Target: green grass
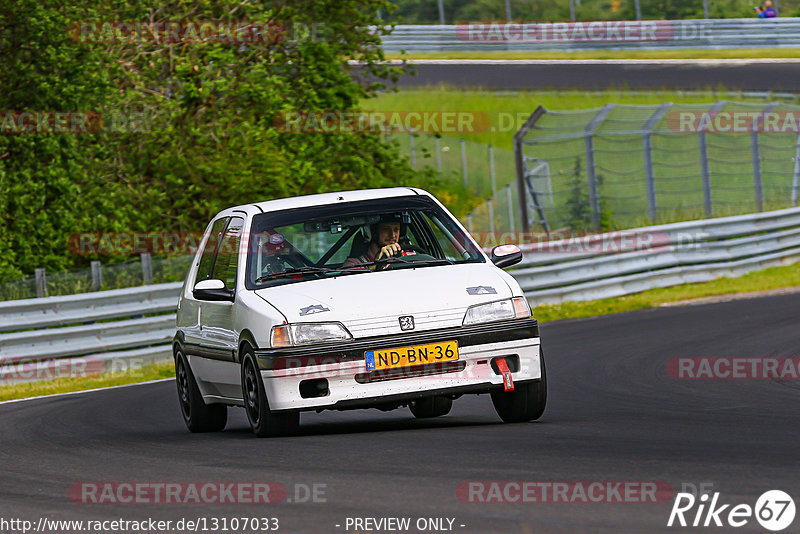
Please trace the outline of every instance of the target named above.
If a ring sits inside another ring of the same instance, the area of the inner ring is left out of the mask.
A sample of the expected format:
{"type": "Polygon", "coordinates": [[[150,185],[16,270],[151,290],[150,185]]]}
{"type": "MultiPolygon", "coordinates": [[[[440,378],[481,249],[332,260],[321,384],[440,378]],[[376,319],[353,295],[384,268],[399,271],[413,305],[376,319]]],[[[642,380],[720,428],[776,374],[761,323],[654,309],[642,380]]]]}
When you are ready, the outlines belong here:
{"type": "MultiPolygon", "coordinates": [[[[661,288],[621,297],[585,302],[569,302],[558,305],[539,305],[532,310],[534,315],[542,324],[565,319],[581,318],[625,312],[656,307],[662,304],[706,297],[753,292],[784,288],[800,287],[800,265],[792,265],[765,269],[735,278],[722,278],[710,282],[661,288]]],[[[81,378],[59,379],[14,385],[0,386],[0,401],[99,388],[174,377],[174,366],[172,362],[146,366],[131,372],[109,374],[91,378],[81,378]]]]}
{"type": "Polygon", "coordinates": [[[170,362],[151,364],[131,371],[110,373],[92,377],[78,378],[64,378],[0,386],[0,401],[71,392],[135,383],[145,382],[155,380],[174,377],[174,364],[170,362]]]}
{"type": "Polygon", "coordinates": [[[412,52],[402,55],[398,53],[386,53],[387,59],[405,59],[409,60],[420,59],[480,59],[511,60],[530,59],[539,60],[554,59],[563,60],[602,59],[721,59],[740,58],[744,59],[775,58],[800,58],[800,48],[757,48],[753,49],[681,49],[659,50],[610,50],[564,51],[551,50],[531,51],[483,51],[461,52],[457,51],[441,52],[412,52]]]}
{"type": "Polygon", "coordinates": [[[800,287],[800,266],[794,265],[775,267],[749,273],[739,277],[725,278],[697,284],[687,284],[650,290],[635,294],[613,298],[581,302],[568,302],[557,305],[539,305],[533,309],[534,316],[544,323],[558,320],[598,316],[656,307],[665,304],[700,298],[763,291],[775,289],[800,287]]]}

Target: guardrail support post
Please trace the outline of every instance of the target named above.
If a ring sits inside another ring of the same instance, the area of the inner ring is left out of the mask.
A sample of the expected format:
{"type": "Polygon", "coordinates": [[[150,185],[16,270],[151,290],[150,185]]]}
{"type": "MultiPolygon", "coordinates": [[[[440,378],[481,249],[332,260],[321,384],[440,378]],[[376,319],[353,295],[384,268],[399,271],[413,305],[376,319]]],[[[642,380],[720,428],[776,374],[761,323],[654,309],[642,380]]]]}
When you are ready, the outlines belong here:
{"type": "Polygon", "coordinates": [[[468,186],[468,171],[467,166],[466,151],[465,140],[461,138],[460,143],[461,150],[462,168],[463,184],[466,189],[468,186]]]}
{"type": "Polygon", "coordinates": [[[91,270],[92,284],[92,290],[99,290],[102,286],[102,276],[101,261],[91,261],[90,266],[91,270]]]}
{"type": "Polygon", "coordinates": [[[151,255],[148,253],[141,253],[140,255],[143,277],[143,285],[148,285],[153,283],[153,276],[151,255]]]}
{"type": "Polygon", "coordinates": [[[652,156],[652,147],[651,134],[656,125],[672,105],[671,101],[660,105],[647,121],[643,129],[644,161],[646,176],[646,183],[648,204],[649,220],[654,223],[657,214],[657,210],[655,184],[652,156]]]}
{"type": "Polygon", "coordinates": [[[796,145],[795,160],[793,176],[791,198],[792,205],[796,207],[798,200],[798,189],[800,189],[800,132],[797,138],[796,145]]]}
{"type": "Polygon", "coordinates": [[[35,268],[35,276],[36,294],[38,298],[44,297],[48,296],[47,292],[47,288],[46,273],[44,268],[35,268]]]}
{"type": "MultiPolygon", "coordinates": [[[[705,217],[709,218],[713,216],[713,208],[712,203],[709,162],[708,157],[706,133],[705,129],[701,129],[698,133],[698,137],[703,188],[704,204],[705,217]]],[[[718,111],[725,105],[726,101],[719,101],[712,105],[708,112],[711,117],[715,116],[718,111]]]]}

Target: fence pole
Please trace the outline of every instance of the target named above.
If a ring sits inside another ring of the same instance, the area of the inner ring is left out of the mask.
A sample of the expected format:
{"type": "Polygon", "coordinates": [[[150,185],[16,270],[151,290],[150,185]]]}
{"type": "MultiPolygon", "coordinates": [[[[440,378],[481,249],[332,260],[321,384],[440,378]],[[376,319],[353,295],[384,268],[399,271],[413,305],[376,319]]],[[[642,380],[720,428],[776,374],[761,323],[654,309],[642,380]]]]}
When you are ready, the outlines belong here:
{"type": "Polygon", "coordinates": [[[512,198],[511,185],[509,184],[504,188],[506,189],[509,224],[509,232],[515,232],[514,213],[514,208],[512,198]]]}
{"type": "Polygon", "coordinates": [[[570,19],[573,23],[574,22],[576,21],[575,10],[574,0],[569,0],[570,15],[570,19]]]}
{"type": "Polygon", "coordinates": [[[646,178],[646,184],[648,204],[649,220],[653,223],[656,218],[657,210],[655,184],[652,156],[652,145],[651,134],[656,125],[672,105],[672,103],[668,102],[660,105],[647,121],[643,129],[644,159],[646,178]]]}
{"type": "Polygon", "coordinates": [[[489,152],[490,171],[491,187],[491,191],[493,195],[496,190],[496,185],[495,164],[493,146],[489,144],[488,148],[489,152]]]}
{"type": "Polygon", "coordinates": [[[703,0],[703,5],[704,17],[705,19],[709,19],[709,9],[708,0],[703,0]]]}
{"type": "Polygon", "coordinates": [[[587,125],[584,130],[585,150],[589,199],[592,212],[592,226],[595,228],[599,227],[600,219],[599,191],[596,176],[593,141],[595,132],[602,122],[614,108],[616,104],[606,104],[593,118],[587,125]]]}
{"type": "Polygon", "coordinates": [[[754,189],[756,209],[763,212],[763,183],[761,165],[759,139],[758,135],[759,125],[759,118],[764,116],[777,106],[777,103],[771,103],[764,107],[763,113],[756,116],[751,127],[751,146],[754,182],[754,189]]]}
{"type": "Polygon", "coordinates": [[[101,261],[91,261],[90,266],[91,269],[92,285],[93,290],[99,290],[102,286],[102,276],[101,261]]]}
{"type": "MultiPolygon", "coordinates": [[[[707,147],[706,130],[702,128],[698,133],[698,137],[702,178],[703,188],[704,206],[705,218],[713,217],[712,195],[710,179],[710,172],[707,147]]],[[[725,100],[714,103],[709,110],[709,116],[713,117],[726,104],[725,100]]]]}
{"type": "Polygon", "coordinates": [[[641,8],[640,4],[640,0],[635,0],[635,9],[636,19],[638,20],[642,20],[641,8]]]}
{"type": "Polygon", "coordinates": [[[36,296],[40,298],[43,297],[47,297],[47,288],[46,273],[44,268],[35,268],[35,274],[36,296]]]}
{"type": "Polygon", "coordinates": [[[793,176],[791,198],[792,205],[796,207],[798,200],[798,189],[800,189],[800,132],[797,138],[796,146],[795,161],[793,176]]]}
{"type": "Polygon", "coordinates": [[[438,0],[439,21],[440,25],[444,25],[445,23],[445,13],[444,9],[443,0],[438,0]]]}
{"type": "Polygon", "coordinates": [[[143,275],[143,285],[148,285],[153,283],[153,276],[151,255],[148,253],[141,253],[140,256],[143,275]]]}
{"type": "Polygon", "coordinates": [[[465,140],[461,138],[460,142],[461,148],[462,169],[463,183],[465,188],[468,187],[468,171],[467,166],[466,151],[465,140]]]}
{"type": "Polygon", "coordinates": [[[467,216],[468,230],[471,236],[473,234],[473,230],[472,213],[468,214],[467,216]]]}
{"type": "Polygon", "coordinates": [[[495,229],[494,218],[494,211],[493,207],[494,201],[494,195],[489,198],[487,203],[488,207],[489,229],[490,233],[494,236],[495,229]]]}
{"type": "MultiPolygon", "coordinates": [[[[512,14],[510,0],[505,0],[505,4],[506,16],[508,22],[512,22],[512,14]]],[[[776,7],[777,5],[777,0],[776,1],[776,7]]]]}
{"type": "Polygon", "coordinates": [[[440,139],[437,137],[435,137],[435,145],[436,159],[437,169],[440,176],[442,172],[442,165],[440,145],[440,139]]]}
{"type": "Polygon", "coordinates": [[[411,164],[412,168],[416,169],[416,158],[414,140],[414,135],[413,133],[409,133],[411,164]]]}

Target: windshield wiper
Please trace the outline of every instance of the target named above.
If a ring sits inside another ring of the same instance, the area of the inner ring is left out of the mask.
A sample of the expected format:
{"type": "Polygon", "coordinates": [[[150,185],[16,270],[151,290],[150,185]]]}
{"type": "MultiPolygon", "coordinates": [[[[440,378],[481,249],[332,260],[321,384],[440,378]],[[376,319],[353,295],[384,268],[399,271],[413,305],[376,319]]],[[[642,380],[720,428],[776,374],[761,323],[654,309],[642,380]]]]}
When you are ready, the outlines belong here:
{"type": "Polygon", "coordinates": [[[289,276],[312,274],[318,274],[336,272],[341,272],[341,269],[336,269],[321,267],[301,267],[297,268],[292,268],[278,273],[274,273],[261,276],[255,280],[255,283],[260,283],[267,280],[282,278],[289,276]]]}

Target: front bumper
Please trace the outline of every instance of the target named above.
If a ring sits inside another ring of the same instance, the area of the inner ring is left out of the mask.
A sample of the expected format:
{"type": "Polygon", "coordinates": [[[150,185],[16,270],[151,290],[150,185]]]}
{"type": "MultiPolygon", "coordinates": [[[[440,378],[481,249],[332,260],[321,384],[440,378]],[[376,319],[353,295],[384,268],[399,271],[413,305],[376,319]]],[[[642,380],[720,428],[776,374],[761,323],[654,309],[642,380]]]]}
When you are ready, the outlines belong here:
{"type": "Polygon", "coordinates": [[[502,376],[490,365],[494,357],[517,357],[520,364],[511,372],[515,382],[537,380],[541,378],[538,324],[533,318],[511,321],[388,336],[379,336],[350,342],[310,347],[296,347],[285,349],[260,349],[255,351],[272,411],[358,408],[403,402],[432,394],[457,394],[487,392],[502,386],[502,376]],[[367,372],[364,351],[436,342],[448,340],[458,340],[459,360],[450,364],[408,367],[399,372],[399,377],[385,371],[367,372]],[[304,398],[301,394],[301,382],[326,378],[328,387],[326,396],[304,398]]]}

